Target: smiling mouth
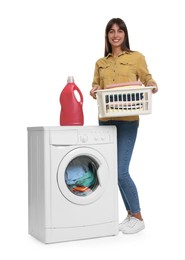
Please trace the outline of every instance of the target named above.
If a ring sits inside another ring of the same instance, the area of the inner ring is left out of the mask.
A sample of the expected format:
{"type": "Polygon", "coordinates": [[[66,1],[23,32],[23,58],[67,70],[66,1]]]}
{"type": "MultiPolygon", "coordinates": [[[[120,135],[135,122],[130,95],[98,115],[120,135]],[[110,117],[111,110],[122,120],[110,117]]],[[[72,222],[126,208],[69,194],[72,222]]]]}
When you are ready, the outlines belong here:
{"type": "Polygon", "coordinates": [[[121,40],[117,39],[112,39],[113,42],[119,42],[121,40]]]}

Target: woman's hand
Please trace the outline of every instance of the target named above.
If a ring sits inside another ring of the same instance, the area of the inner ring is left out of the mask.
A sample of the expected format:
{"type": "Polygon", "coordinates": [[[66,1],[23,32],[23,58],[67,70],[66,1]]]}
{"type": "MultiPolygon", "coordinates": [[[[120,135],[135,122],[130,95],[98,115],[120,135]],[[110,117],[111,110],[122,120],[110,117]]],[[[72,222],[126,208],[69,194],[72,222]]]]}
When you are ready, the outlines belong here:
{"type": "Polygon", "coordinates": [[[90,93],[91,96],[95,99],[96,99],[96,91],[101,89],[102,88],[98,85],[94,85],[91,90],[90,93]]]}
{"type": "Polygon", "coordinates": [[[148,82],[146,86],[154,86],[153,90],[152,88],[152,93],[154,94],[158,92],[158,88],[156,83],[154,82],[148,82]]]}

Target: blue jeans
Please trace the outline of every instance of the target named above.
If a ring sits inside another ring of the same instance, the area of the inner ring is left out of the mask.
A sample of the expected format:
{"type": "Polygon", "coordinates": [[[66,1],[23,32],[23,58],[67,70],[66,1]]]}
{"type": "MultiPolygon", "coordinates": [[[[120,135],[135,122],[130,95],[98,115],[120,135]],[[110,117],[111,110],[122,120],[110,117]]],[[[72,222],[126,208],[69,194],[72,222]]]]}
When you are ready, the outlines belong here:
{"type": "Polygon", "coordinates": [[[138,194],[136,186],[131,177],[129,173],[129,166],[136,139],[139,122],[137,121],[123,121],[112,120],[108,121],[99,121],[99,125],[115,125],[117,128],[117,138],[118,160],[118,184],[123,201],[125,205],[127,211],[129,211],[134,214],[140,212],[140,207],[138,194]]]}

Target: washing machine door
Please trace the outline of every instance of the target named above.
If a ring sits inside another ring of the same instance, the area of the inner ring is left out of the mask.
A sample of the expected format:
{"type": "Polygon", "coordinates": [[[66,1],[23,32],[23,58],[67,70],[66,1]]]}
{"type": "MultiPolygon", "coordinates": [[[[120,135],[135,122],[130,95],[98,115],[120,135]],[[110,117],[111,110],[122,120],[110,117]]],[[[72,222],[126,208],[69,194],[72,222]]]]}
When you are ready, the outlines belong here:
{"type": "Polygon", "coordinates": [[[73,203],[78,204],[89,204],[94,202],[98,200],[103,194],[107,187],[109,180],[109,169],[106,161],[104,158],[97,150],[90,148],[80,147],[82,148],[77,148],[72,150],[64,156],[61,161],[58,168],[57,178],[58,184],[60,191],[65,198],[73,203]]]}

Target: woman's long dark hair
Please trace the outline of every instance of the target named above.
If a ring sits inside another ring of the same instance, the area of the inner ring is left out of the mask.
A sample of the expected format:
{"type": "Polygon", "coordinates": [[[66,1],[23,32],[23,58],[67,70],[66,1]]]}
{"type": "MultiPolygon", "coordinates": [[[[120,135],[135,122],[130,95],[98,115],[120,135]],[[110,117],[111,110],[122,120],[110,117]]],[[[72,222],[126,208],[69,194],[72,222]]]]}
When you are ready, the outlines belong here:
{"type": "Polygon", "coordinates": [[[112,52],[112,48],[109,42],[108,38],[108,34],[114,24],[117,24],[121,30],[123,30],[125,34],[125,38],[122,45],[122,50],[125,51],[131,52],[130,48],[128,32],[127,27],[125,23],[122,19],[118,18],[114,18],[110,20],[107,24],[105,31],[105,48],[104,55],[105,57],[110,53],[112,52]]]}

